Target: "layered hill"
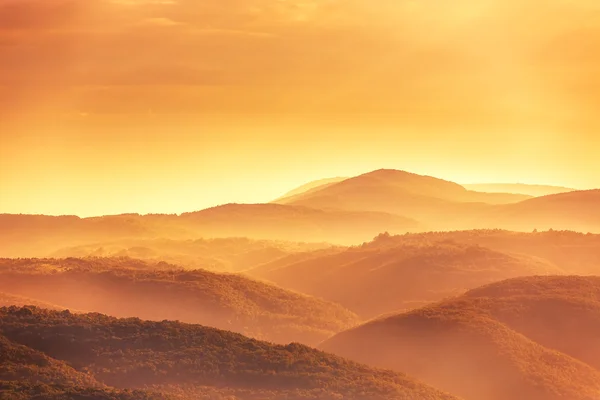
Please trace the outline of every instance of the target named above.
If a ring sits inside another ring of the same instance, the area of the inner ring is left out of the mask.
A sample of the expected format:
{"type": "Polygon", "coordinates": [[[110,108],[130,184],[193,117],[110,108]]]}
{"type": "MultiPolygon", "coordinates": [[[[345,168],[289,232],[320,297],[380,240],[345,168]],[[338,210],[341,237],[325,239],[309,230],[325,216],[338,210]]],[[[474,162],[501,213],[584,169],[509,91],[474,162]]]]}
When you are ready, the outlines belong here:
{"type": "Polygon", "coordinates": [[[216,238],[245,237],[254,239],[302,242],[329,242],[343,244],[351,244],[366,240],[384,231],[400,233],[419,230],[420,224],[413,219],[383,212],[332,210],[328,211],[299,206],[272,204],[231,204],[180,215],[141,215],[133,214],[87,218],[68,216],[61,217],[0,214],[0,254],[5,257],[44,257],[64,248],[129,239],[154,239],[195,240],[199,238],[216,238]]]}
{"type": "MultiPolygon", "coordinates": [[[[600,397],[600,372],[589,365],[563,353],[544,346],[510,328],[493,317],[489,310],[479,305],[486,300],[474,301],[459,299],[424,308],[407,313],[385,317],[337,335],[321,345],[322,349],[371,365],[405,371],[418,378],[470,400],[530,399],[535,400],[581,399],[592,400],[600,397]]],[[[520,306],[527,308],[526,304],[518,303],[504,310],[509,313],[519,313],[520,306]]],[[[555,311],[564,317],[562,310],[555,311]]]]}
{"type": "Polygon", "coordinates": [[[247,274],[271,281],[280,286],[327,299],[340,304],[365,318],[371,318],[384,313],[416,308],[485,284],[519,276],[561,274],[561,270],[550,263],[532,257],[495,251],[481,246],[455,243],[427,243],[391,245],[386,241],[387,235],[380,235],[376,240],[360,246],[328,253],[318,252],[284,258],[249,270],[247,274]]]}
{"type": "Polygon", "coordinates": [[[600,277],[593,276],[587,277],[570,276],[566,277],[547,276],[511,279],[472,290],[466,293],[461,304],[469,304],[516,331],[547,347],[555,349],[579,359],[595,367],[600,370],[600,277]]]}
{"type": "Polygon", "coordinates": [[[536,197],[569,192],[578,190],[576,189],[558,186],[525,184],[504,184],[500,183],[496,184],[492,183],[486,184],[465,184],[461,185],[469,190],[492,193],[512,193],[532,196],[536,197]]]}
{"type": "Polygon", "coordinates": [[[200,398],[253,400],[286,399],[314,399],[327,400],[336,398],[386,400],[451,400],[456,398],[438,391],[398,373],[371,368],[297,344],[278,346],[250,339],[233,333],[195,325],[188,325],[176,322],[149,322],[136,319],[117,319],[97,314],[77,315],[33,308],[13,308],[0,308],[0,333],[9,340],[63,362],[78,370],[88,371],[96,380],[121,389],[147,388],[176,395],[181,399],[196,399],[200,398]]]}
{"type": "MultiPolygon", "coordinates": [[[[237,275],[212,273],[204,270],[185,270],[163,263],[159,265],[147,264],[141,260],[113,259],[24,259],[20,260],[0,259],[0,291],[69,309],[93,311],[120,317],[139,317],[151,320],[162,320],[167,319],[207,325],[240,332],[250,336],[276,342],[287,343],[294,341],[305,343],[316,343],[340,331],[355,325],[359,321],[356,315],[339,305],[237,275]]],[[[23,300],[16,300],[16,304],[22,304],[23,300]]]]}
{"type": "Polygon", "coordinates": [[[423,176],[403,171],[391,170],[378,170],[296,195],[282,199],[278,203],[322,209],[335,209],[359,211],[376,211],[408,216],[424,223],[427,227],[439,229],[456,229],[473,226],[478,216],[490,211],[492,204],[502,204],[522,201],[529,196],[510,194],[486,193],[470,191],[455,183],[427,176],[423,176]]]}

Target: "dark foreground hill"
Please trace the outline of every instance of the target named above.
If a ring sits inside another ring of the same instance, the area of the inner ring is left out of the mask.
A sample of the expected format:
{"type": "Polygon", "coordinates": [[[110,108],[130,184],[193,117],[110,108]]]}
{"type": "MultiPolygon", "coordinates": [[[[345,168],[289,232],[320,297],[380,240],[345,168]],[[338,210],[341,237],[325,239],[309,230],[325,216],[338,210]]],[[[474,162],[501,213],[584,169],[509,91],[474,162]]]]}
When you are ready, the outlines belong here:
{"type": "Polygon", "coordinates": [[[470,291],[463,296],[404,314],[393,315],[373,321],[337,335],[321,345],[322,349],[371,365],[401,370],[427,382],[468,399],[478,400],[529,399],[549,400],[553,399],[592,400],[600,397],[600,372],[590,365],[600,366],[598,334],[600,330],[599,278],[561,277],[535,277],[531,278],[517,278],[470,291]]]}
{"type": "MultiPolygon", "coordinates": [[[[299,342],[309,344],[315,344],[338,332],[356,325],[359,321],[357,316],[343,307],[333,303],[287,290],[238,275],[213,273],[203,270],[184,270],[164,263],[154,264],[132,259],[110,258],[106,259],[0,259],[0,291],[46,303],[52,304],[51,308],[62,308],[100,312],[119,317],[138,317],[151,320],[175,320],[206,325],[239,332],[254,337],[280,343],[299,342]]],[[[24,300],[16,298],[14,304],[24,304],[24,300]]]]}
{"type": "Polygon", "coordinates": [[[372,318],[383,313],[416,308],[485,284],[519,276],[561,274],[561,270],[548,262],[530,257],[496,251],[481,246],[452,243],[419,243],[393,246],[388,244],[383,234],[374,241],[361,246],[332,252],[313,252],[313,256],[297,257],[292,256],[254,268],[246,273],[274,282],[283,287],[306,293],[336,302],[365,318],[372,318]]]}
{"type": "MultiPolygon", "coordinates": [[[[223,399],[258,400],[281,399],[298,400],[302,399],[403,400],[451,400],[456,398],[438,391],[398,373],[371,368],[297,344],[278,346],[254,340],[230,332],[174,322],[149,322],[136,319],[118,319],[96,314],[75,315],[70,313],[29,308],[0,308],[0,334],[11,341],[64,363],[78,371],[84,371],[103,384],[122,389],[147,389],[172,394],[181,399],[223,399]]],[[[64,399],[80,399],[74,395],[64,399]]]]}

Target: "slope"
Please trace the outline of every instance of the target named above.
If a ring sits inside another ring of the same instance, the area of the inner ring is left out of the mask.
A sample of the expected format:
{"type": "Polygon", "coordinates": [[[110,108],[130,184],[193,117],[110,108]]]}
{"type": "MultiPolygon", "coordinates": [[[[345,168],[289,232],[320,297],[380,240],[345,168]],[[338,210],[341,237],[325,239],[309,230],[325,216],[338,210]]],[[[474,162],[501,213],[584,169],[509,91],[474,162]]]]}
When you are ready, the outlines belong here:
{"type": "Polygon", "coordinates": [[[475,309],[469,308],[458,302],[437,305],[414,311],[377,320],[337,335],[321,345],[322,349],[368,364],[405,371],[418,378],[470,400],[503,400],[508,399],[553,400],[563,399],[576,400],[589,400],[598,399],[600,395],[600,372],[584,363],[559,352],[545,348],[475,309]]]}
{"type": "Polygon", "coordinates": [[[376,240],[361,246],[323,255],[314,252],[312,257],[308,255],[303,260],[297,261],[290,257],[290,264],[284,264],[281,260],[249,270],[247,274],[271,281],[280,286],[334,301],[355,312],[364,318],[371,318],[383,313],[411,309],[458,294],[481,285],[517,276],[532,275],[561,274],[561,270],[550,263],[530,257],[499,252],[478,246],[449,243],[443,243],[388,246],[385,241],[386,235],[380,235],[376,240]]]}
{"type": "Polygon", "coordinates": [[[236,331],[255,337],[282,343],[293,341],[305,343],[316,343],[359,322],[356,315],[340,306],[326,301],[289,291],[237,275],[212,273],[204,270],[183,270],[163,263],[160,269],[141,260],[113,259],[70,259],[62,260],[44,259],[22,260],[0,259],[0,290],[54,304],[66,308],[101,312],[115,316],[130,317],[134,316],[154,320],[172,319],[218,327],[236,331]]]}
{"type": "Polygon", "coordinates": [[[297,344],[278,346],[246,338],[240,335],[205,327],[174,322],[147,322],[136,319],[116,319],[98,314],[76,315],[36,309],[2,308],[0,312],[0,333],[13,341],[45,353],[49,356],[64,361],[75,368],[89,371],[100,381],[119,388],[138,388],[151,386],[156,390],[181,394],[185,399],[202,398],[195,393],[209,387],[222,389],[243,400],[258,399],[331,399],[338,398],[383,400],[392,399],[452,400],[456,399],[397,373],[370,368],[297,344]]]}
{"type": "Polygon", "coordinates": [[[476,308],[487,313],[491,317],[547,347],[561,351],[600,369],[600,296],[600,277],[531,277],[511,279],[472,290],[465,294],[464,301],[473,303],[476,308]]]}

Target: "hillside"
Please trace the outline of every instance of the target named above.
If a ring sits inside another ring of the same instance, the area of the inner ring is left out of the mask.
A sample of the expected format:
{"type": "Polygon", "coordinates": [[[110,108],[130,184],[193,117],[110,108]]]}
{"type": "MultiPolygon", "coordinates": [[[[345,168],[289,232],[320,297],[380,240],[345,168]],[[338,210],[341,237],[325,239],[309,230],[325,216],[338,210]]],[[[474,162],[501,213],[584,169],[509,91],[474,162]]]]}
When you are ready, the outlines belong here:
{"type": "Polygon", "coordinates": [[[500,252],[475,245],[466,245],[454,243],[413,244],[388,246],[385,241],[386,235],[381,235],[374,241],[361,246],[324,254],[318,253],[306,254],[301,260],[290,257],[254,268],[246,273],[275,283],[280,286],[330,300],[340,304],[365,318],[371,318],[384,313],[416,308],[485,284],[519,276],[534,275],[561,274],[562,270],[547,262],[531,257],[500,252]]]}
{"type": "Polygon", "coordinates": [[[339,305],[236,275],[212,273],[204,270],[185,270],[163,263],[161,268],[139,260],[117,259],[67,259],[63,260],[45,259],[22,260],[0,259],[0,291],[75,310],[87,310],[122,317],[138,317],[151,320],[162,320],[167,319],[207,325],[240,332],[250,336],[276,342],[287,343],[294,341],[305,343],[316,343],[359,322],[357,316],[339,305]]]}
{"type": "Polygon", "coordinates": [[[592,367],[562,353],[546,348],[491,318],[460,303],[454,302],[441,304],[402,314],[379,319],[337,335],[321,345],[322,349],[368,364],[403,371],[436,386],[470,400],[496,400],[517,399],[540,400],[594,400],[600,397],[600,372],[592,367]]]}
{"type": "Polygon", "coordinates": [[[511,279],[472,290],[465,294],[464,303],[470,302],[478,309],[524,335],[547,347],[555,349],[579,359],[595,367],[600,370],[600,296],[600,277],[573,277],[535,277],[511,279]]]}
{"type": "Polygon", "coordinates": [[[36,384],[51,384],[79,386],[100,388],[102,385],[89,375],[79,372],[75,370],[63,362],[55,360],[36,350],[12,342],[0,335],[0,381],[10,382],[10,381],[23,383],[36,384]]]}
{"type": "Polygon", "coordinates": [[[504,184],[500,183],[496,184],[492,183],[486,184],[465,184],[461,185],[469,190],[492,193],[510,193],[526,195],[536,197],[576,191],[576,189],[558,186],[523,184],[504,184]]]}
{"type": "Polygon", "coordinates": [[[114,387],[131,389],[150,387],[157,391],[172,393],[188,400],[202,398],[198,393],[210,393],[209,387],[217,390],[225,396],[205,397],[215,399],[265,400],[274,399],[315,399],[326,400],[340,398],[363,400],[449,400],[456,399],[400,374],[371,368],[297,344],[278,346],[250,339],[230,332],[174,322],[147,322],[136,319],[117,319],[97,314],[76,315],[32,308],[13,308],[0,308],[0,333],[10,340],[64,362],[79,370],[89,371],[97,380],[114,387]]]}
{"type": "Polygon", "coordinates": [[[586,275],[600,275],[600,235],[578,233],[570,231],[516,232],[495,229],[493,230],[482,230],[421,233],[395,236],[385,235],[378,236],[376,240],[366,245],[373,248],[392,247],[403,245],[419,245],[449,242],[460,243],[468,245],[477,245],[500,251],[527,255],[544,259],[557,266],[569,274],[586,275]]]}

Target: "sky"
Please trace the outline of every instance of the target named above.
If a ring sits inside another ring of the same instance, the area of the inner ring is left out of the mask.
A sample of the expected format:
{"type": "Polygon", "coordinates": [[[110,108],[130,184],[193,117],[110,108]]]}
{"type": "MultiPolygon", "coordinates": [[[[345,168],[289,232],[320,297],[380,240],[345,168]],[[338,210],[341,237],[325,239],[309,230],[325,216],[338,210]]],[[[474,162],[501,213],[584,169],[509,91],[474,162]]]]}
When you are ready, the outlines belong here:
{"type": "Polygon", "coordinates": [[[584,189],[600,187],[600,51],[600,3],[592,0],[225,0],[0,0],[0,213],[72,214],[84,216],[134,212],[180,213],[226,203],[268,201],[307,181],[336,176],[350,176],[381,168],[402,169],[464,183],[496,182],[552,184],[584,189]]]}

